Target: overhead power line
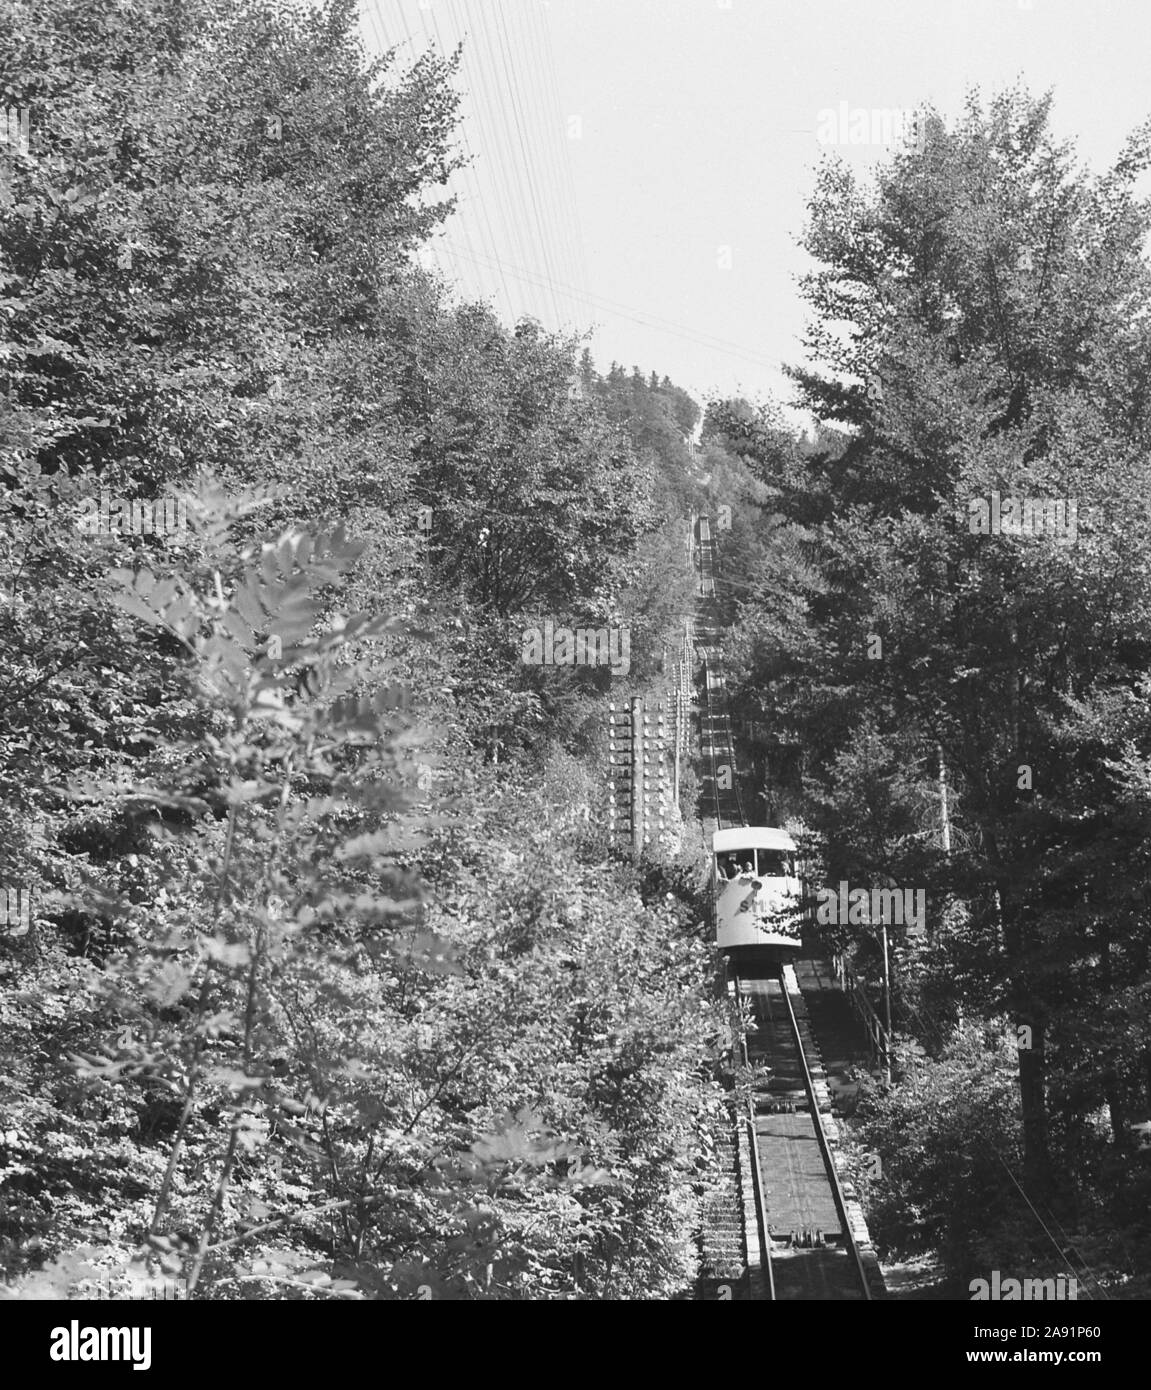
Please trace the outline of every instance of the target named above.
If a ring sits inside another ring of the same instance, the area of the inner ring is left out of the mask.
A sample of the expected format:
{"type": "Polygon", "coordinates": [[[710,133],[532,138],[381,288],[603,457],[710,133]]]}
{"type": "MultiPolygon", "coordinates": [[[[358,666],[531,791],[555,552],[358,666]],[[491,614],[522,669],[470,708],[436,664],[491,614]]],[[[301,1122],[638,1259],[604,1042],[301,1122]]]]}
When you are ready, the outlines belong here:
{"type": "MultiPolygon", "coordinates": [[[[589,302],[592,307],[600,306],[621,317],[627,318],[645,327],[656,328],[665,333],[685,338],[718,353],[743,358],[756,364],[779,370],[779,363],[768,356],[744,345],[693,329],[634,306],[625,305],[601,295],[585,293],[572,286],[562,286],[574,296],[589,302]]],[[[536,273],[502,261],[502,269],[513,278],[528,280],[537,278],[536,273]]],[[[467,259],[467,254],[455,249],[449,253],[467,259]]]]}

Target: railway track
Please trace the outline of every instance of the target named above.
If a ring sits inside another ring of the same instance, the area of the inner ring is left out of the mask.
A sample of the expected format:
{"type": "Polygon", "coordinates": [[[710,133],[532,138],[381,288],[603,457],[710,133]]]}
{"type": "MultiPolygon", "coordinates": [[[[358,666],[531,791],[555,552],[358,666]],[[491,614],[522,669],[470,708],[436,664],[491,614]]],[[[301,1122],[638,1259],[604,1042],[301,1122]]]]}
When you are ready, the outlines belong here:
{"type": "Polygon", "coordinates": [[[735,997],[748,1008],[753,1026],[744,1042],[744,1062],[751,1076],[749,1114],[752,1175],[757,1191],[754,1226],[769,1298],[780,1300],[872,1300],[872,1276],[861,1252],[836,1168],[824,1116],[831,1106],[824,1086],[813,1077],[802,1019],[802,1002],[791,966],[785,966],[754,974],[745,970],[734,982],[735,997]]]}
{"type": "Polygon", "coordinates": [[[715,543],[708,518],[702,517],[699,522],[698,552],[700,573],[699,615],[694,622],[692,635],[695,648],[702,658],[701,721],[701,744],[704,754],[701,804],[715,807],[715,817],[705,819],[704,828],[708,837],[716,830],[746,823],[737,779],[733,734],[725,696],[725,677],[720,646],[724,624],[715,591],[715,543]]]}
{"type": "MultiPolygon", "coordinates": [[[[830,1100],[819,1069],[810,1064],[805,1008],[791,965],[752,970],[744,966],[727,987],[735,1002],[749,1017],[750,1026],[741,1036],[742,1063],[749,1086],[740,1167],[745,1170],[743,1222],[752,1296],[775,1300],[870,1300],[882,1284],[874,1257],[862,1255],[856,1236],[862,1219],[853,1219],[842,1190],[828,1132],[830,1100]]],[[[698,541],[700,573],[699,613],[693,638],[703,666],[701,689],[702,804],[713,809],[704,822],[705,834],[747,824],[736,776],[735,753],[720,646],[723,622],[715,590],[715,544],[708,519],[700,518],[698,541]]]]}

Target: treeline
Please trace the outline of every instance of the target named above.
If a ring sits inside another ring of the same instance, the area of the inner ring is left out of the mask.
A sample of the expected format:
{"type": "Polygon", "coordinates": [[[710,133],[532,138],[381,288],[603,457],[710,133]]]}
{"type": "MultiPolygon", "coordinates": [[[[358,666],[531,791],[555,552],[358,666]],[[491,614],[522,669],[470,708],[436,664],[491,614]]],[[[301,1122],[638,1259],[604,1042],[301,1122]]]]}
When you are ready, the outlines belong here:
{"type": "MultiPolygon", "coordinates": [[[[989,1270],[1077,1274],[1086,1293],[1147,1297],[1151,1153],[1138,1151],[1139,1125],[1151,1120],[1151,940],[1147,906],[1151,883],[1151,576],[1146,547],[1151,407],[1147,176],[1151,127],[1135,133],[1110,171],[1092,176],[1050,132],[1050,100],[1011,90],[984,105],[975,97],[951,128],[933,114],[924,152],[899,156],[866,186],[835,161],[822,167],[811,201],[806,247],[816,265],[805,281],[812,368],[792,371],[800,400],[821,423],[817,436],[798,439],[772,408],[718,401],[704,423],[718,502],[735,503],[727,575],[741,612],[731,651],[741,678],[734,691],[776,811],[805,823],[827,883],[926,888],[930,922],[924,941],[896,931],[900,1085],[865,1101],[862,1144],[882,1161],[869,1183],[872,1228],[894,1253],[930,1249],[943,1255],[957,1297],[989,1270]]],[[[879,974],[876,930],[842,925],[831,936],[872,979],[879,974]]]]}
{"type": "Polygon", "coordinates": [[[318,9],[227,0],[5,4],[0,43],[7,105],[28,115],[29,149],[9,151],[0,190],[0,630],[8,658],[0,735],[0,876],[10,901],[32,904],[0,930],[0,1262],[17,1297],[132,1290],[162,1272],[200,1297],[668,1298],[691,1283],[697,1198],[724,1110],[711,1076],[720,1025],[706,994],[709,952],[685,872],[670,863],[631,868],[608,852],[601,770],[605,702],[652,686],[694,594],[683,523],[695,405],[666,379],[597,371],[586,351],[527,320],[509,332],[485,305],[458,304],[412,257],[451,211],[441,191],[453,168],[454,63],[364,59],[349,0],[318,9]],[[631,671],[524,665],[523,630],[542,621],[629,630],[631,671]]]}

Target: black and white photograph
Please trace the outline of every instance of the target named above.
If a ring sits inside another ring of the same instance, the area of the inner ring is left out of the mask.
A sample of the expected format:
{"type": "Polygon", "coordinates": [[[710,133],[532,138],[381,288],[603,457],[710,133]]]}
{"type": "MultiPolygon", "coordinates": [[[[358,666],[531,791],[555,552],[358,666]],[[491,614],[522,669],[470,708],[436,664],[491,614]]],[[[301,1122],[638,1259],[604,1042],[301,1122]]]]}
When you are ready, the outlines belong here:
{"type": "MultiPolygon", "coordinates": [[[[1145,0],[230,0],[0,0],[0,1330],[28,1374],[192,1376],[195,1347],[225,1376],[332,1373],[361,1337],[400,1336],[446,1375],[445,1316],[408,1309],[368,1322],[353,1303],[786,1303],[775,1314],[703,1313],[710,1338],[759,1337],[771,1370],[960,1374],[997,1362],[1137,1374],[1138,1305],[1151,1299],[1151,14],[1145,0]]],[[[616,1373],[676,1344],[621,1325],[616,1373]]]]}

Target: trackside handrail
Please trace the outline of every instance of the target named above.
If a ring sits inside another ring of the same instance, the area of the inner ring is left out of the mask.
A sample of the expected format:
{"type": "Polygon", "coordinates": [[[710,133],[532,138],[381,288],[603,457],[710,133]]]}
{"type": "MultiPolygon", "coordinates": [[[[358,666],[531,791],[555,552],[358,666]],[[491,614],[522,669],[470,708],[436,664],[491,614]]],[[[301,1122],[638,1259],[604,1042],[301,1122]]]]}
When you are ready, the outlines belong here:
{"type": "MultiPolygon", "coordinates": [[[[763,1185],[755,1121],[754,1100],[749,1097],[747,1104],[748,1115],[746,1119],[753,1186],[756,1224],[761,1253],[761,1263],[766,1273],[768,1288],[768,1299],[774,1301],[776,1297],[771,1251],[763,1192],[763,1185]]],[[[750,1063],[745,1032],[741,1027],[739,1037],[741,1054],[745,1075],[750,1075],[750,1063]]],[[[738,976],[735,981],[736,1006],[743,997],[738,976]]]]}

